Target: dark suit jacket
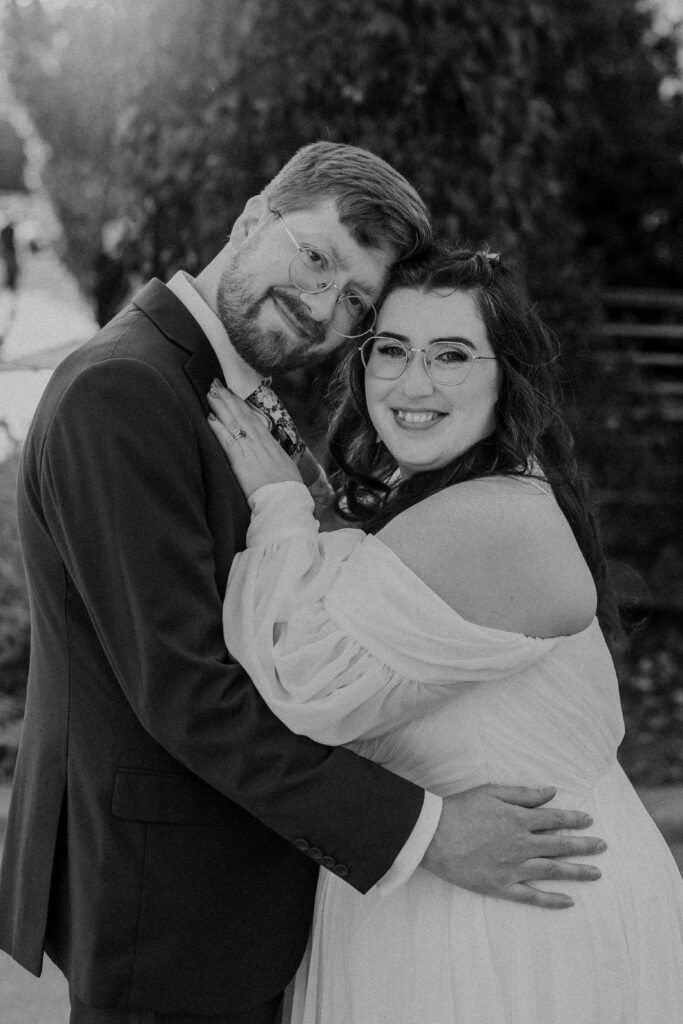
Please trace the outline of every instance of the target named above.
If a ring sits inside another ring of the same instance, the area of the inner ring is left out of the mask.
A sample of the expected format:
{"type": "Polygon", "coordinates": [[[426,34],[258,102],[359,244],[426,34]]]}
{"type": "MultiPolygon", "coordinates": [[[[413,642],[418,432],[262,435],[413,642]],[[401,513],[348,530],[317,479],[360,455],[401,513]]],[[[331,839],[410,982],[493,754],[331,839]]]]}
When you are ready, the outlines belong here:
{"type": "Polygon", "coordinates": [[[280,991],[295,970],[306,942],[318,865],[322,864],[364,892],[388,869],[413,827],[422,805],[423,791],[342,748],[330,749],[290,733],[268,710],[241,668],[226,653],[221,625],[222,598],[232,558],[243,546],[250,512],[207,421],[206,391],[220,366],[204,334],[182,304],[159,281],[152,281],[118,317],[56,370],[41,401],[24,448],[18,492],[18,514],[31,603],[32,649],[24,730],[15,779],[0,889],[0,946],[29,970],[40,974],[44,948],[84,1002],[101,1008],[215,1015],[256,1005],[280,991]]]}

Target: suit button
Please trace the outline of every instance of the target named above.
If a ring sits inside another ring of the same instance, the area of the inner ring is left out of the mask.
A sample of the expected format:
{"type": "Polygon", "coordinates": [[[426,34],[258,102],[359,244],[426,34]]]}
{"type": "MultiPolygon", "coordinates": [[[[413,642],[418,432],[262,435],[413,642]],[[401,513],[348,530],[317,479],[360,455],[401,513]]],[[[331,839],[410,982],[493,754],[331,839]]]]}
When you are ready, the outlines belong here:
{"type": "Polygon", "coordinates": [[[322,857],[322,859],[320,862],[322,866],[328,869],[332,869],[335,865],[335,860],[331,857],[326,855],[322,857]]]}
{"type": "Polygon", "coordinates": [[[347,877],[349,873],[349,870],[347,866],[342,864],[338,864],[332,869],[339,877],[343,878],[347,877]]]}
{"type": "Polygon", "coordinates": [[[310,847],[308,853],[311,858],[316,861],[322,861],[323,854],[321,850],[315,847],[310,847]]]}
{"type": "Polygon", "coordinates": [[[306,853],[309,849],[309,844],[304,838],[299,838],[294,841],[293,845],[299,850],[306,853]]]}

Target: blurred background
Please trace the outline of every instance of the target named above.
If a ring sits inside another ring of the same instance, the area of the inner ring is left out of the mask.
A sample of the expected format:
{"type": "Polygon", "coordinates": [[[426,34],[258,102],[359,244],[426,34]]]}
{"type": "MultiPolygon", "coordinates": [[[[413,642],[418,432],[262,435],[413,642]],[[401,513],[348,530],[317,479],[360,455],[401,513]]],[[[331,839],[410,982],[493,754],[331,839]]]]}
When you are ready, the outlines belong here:
{"type": "MultiPolygon", "coordinates": [[[[529,294],[562,340],[566,407],[593,492],[621,594],[630,640],[618,657],[627,732],[621,761],[637,785],[683,784],[683,538],[682,533],[683,327],[683,12],[676,0],[336,0],[0,0],[0,774],[10,780],[21,723],[29,646],[28,611],[15,524],[14,488],[21,440],[52,366],[116,312],[150,274],[166,279],[179,267],[194,272],[218,252],[243,205],[301,145],[323,138],[372,148],[403,172],[425,197],[440,231],[461,242],[487,243],[522,266],[529,294]]],[[[311,378],[292,375],[279,382],[309,442],[321,451],[326,415],[325,384],[329,364],[311,378]]]]}

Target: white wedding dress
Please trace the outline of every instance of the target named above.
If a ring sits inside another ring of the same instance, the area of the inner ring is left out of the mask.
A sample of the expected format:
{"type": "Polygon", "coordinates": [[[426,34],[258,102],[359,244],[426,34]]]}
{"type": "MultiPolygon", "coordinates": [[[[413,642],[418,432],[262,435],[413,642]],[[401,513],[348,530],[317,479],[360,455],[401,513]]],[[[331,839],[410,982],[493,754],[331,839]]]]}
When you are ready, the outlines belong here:
{"type": "Polygon", "coordinates": [[[537,883],[572,895],[575,907],[554,912],[480,896],[447,884],[419,867],[407,884],[382,897],[375,889],[363,896],[330,872],[321,871],[309,949],[290,992],[292,1024],[681,1024],[683,1020],[683,882],[667,846],[617,762],[616,751],[623,734],[617,679],[597,621],[575,636],[539,640],[470,623],[453,611],[378,539],[350,529],[319,535],[310,497],[303,485],[289,483],[264,486],[253,495],[248,549],[237,557],[230,577],[225,607],[226,641],[275,713],[293,730],[328,744],[343,744],[437,794],[447,795],[484,783],[557,786],[556,805],[588,812],[595,818],[591,833],[607,840],[608,852],[594,858],[603,878],[591,883],[537,883]]]}

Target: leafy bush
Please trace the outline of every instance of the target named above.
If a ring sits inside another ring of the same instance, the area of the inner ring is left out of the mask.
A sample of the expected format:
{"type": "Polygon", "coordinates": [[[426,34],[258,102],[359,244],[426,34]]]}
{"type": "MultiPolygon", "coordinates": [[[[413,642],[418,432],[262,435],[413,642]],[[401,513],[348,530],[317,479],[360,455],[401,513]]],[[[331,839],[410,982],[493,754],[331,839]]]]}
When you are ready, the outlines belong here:
{"type": "Polygon", "coordinates": [[[9,457],[0,463],[0,694],[8,696],[22,695],[25,688],[29,645],[29,618],[27,593],[18,537],[15,494],[19,454],[16,446],[9,457]]]}
{"type": "Polygon", "coordinates": [[[661,616],[634,638],[627,651],[618,660],[622,707],[627,732],[618,757],[633,783],[648,785],[683,784],[683,634],[679,623],[670,618],[661,616]]]}
{"type": "MultiPolygon", "coordinates": [[[[19,453],[16,444],[7,458],[0,463],[0,780],[10,778],[13,770],[21,727],[28,669],[29,645],[29,618],[27,594],[17,534],[15,492],[19,453]]],[[[0,431],[4,425],[0,419],[0,431]]]]}

